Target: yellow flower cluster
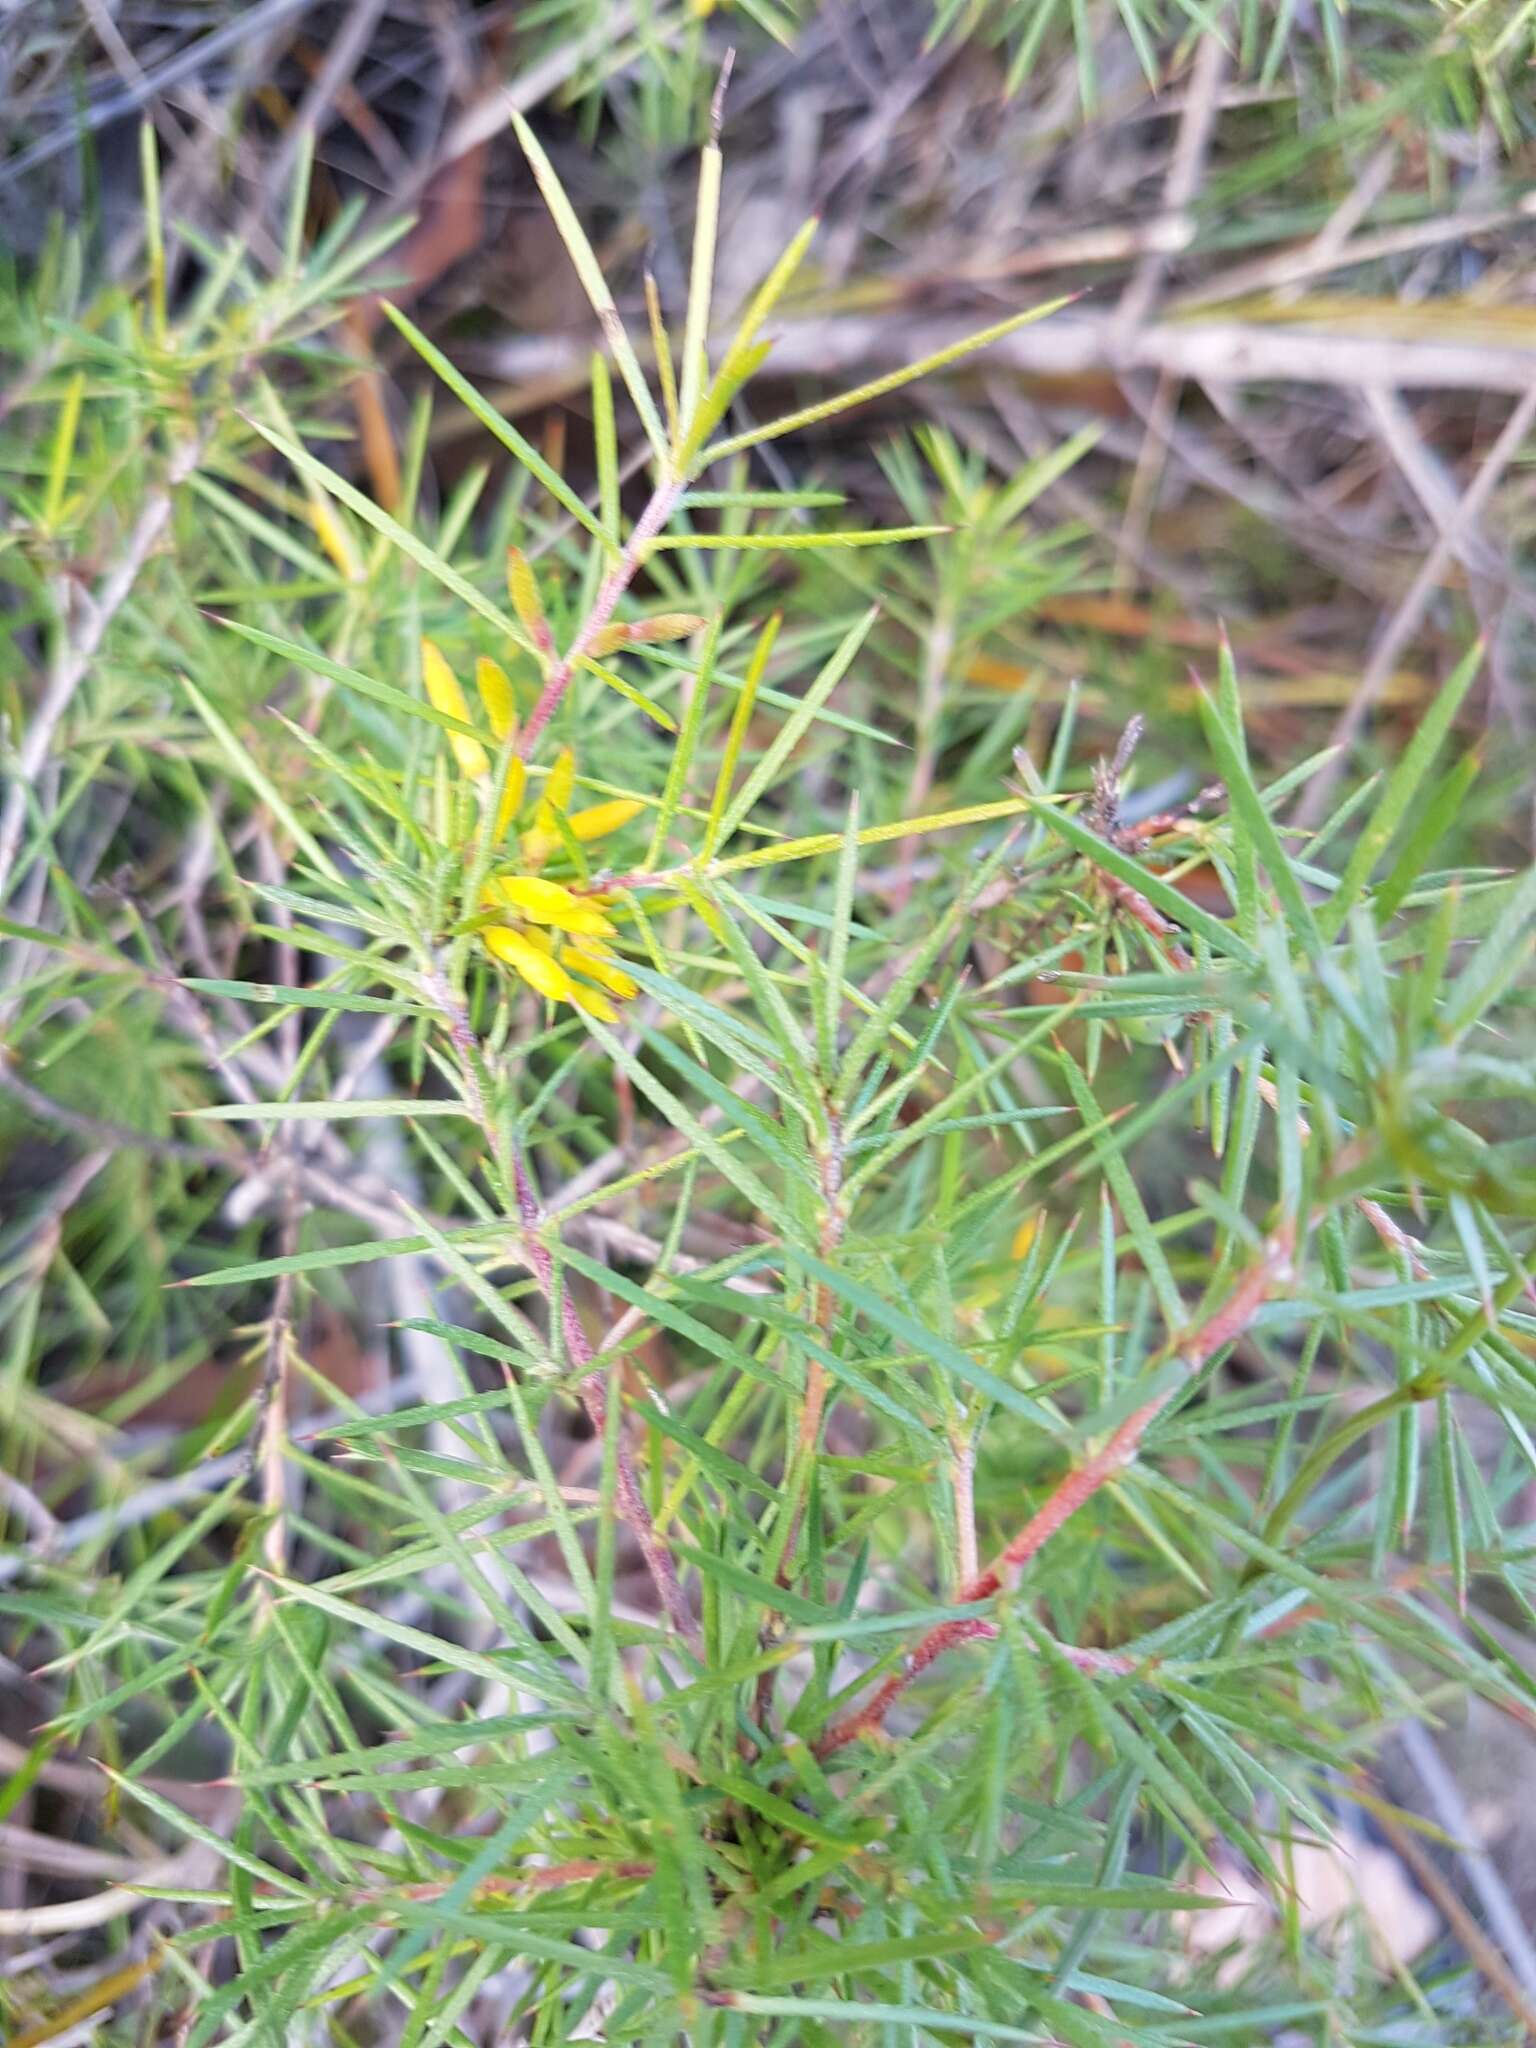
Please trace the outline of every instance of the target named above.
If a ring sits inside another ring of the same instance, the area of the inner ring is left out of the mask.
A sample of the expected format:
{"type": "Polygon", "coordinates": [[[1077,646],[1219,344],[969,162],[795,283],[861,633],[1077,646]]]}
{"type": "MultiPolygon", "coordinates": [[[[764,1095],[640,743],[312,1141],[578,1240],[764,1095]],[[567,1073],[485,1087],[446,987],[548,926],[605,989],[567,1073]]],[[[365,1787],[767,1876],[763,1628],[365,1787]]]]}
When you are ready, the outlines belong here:
{"type": "MultiPolygon", "coordinates": [[[[575,783],[575,758],[567,747],[555,761],[530,821],[516,837],[521,872],[492,878],[482,894],[481,907],[501,918],[480,932],[488,951],[543,997],[572,1004],[607,1023],[617,1018],[610,996],[627,1000],[638,989],[605,942],[615,935],[615,926],[595,898],[585,897],[537,872],[567,838],[586,844],[620,829],[640,811],[642,804],[630,799],[609,800],[571,812],[569,806],[575,783]]],[[[511,682],[497,663],[483,656],[476,665],[476,684],[490,730],[503,745],[515,744],[517,722],[511,682]]],[[[421,642],[423,681],[433,708],[466,724],[472,722],[465,694],[449,663],[432,640],[421,642]]],[[[494,828],[498,844],[508,838],[523,811],[527,782],[524,760],[512,754],[494,828]]],[[[494,766],[483,744],[468,734],[449,733],[449,741],[461,775],[473,782],[489,782],[494,766]]]]}
{"type": "Polygon", "coordinates": [[[563,885],[536,876],[516,875],[491,881],[482,900],[485,908],[511,912],[516,920],[487,927],[481,935],[490,952],[541,994],[555,1001],[568,1001],[606,1022],[614,1021],[616,1012],[604,991],[623,1000],[634,995],[637,987],[604,942],[616,929],[594,900],[580,897],[563,885]]]}

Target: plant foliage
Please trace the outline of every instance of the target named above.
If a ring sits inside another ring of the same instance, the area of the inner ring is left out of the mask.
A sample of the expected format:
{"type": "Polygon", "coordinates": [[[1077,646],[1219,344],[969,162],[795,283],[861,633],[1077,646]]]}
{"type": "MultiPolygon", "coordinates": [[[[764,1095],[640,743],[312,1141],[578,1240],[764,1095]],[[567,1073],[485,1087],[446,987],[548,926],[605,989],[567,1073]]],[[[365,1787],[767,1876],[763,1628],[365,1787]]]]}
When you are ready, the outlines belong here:
{"type": "MultiPolygon", "coordinates": [[[[1098,762],[1072,695],[956,684],[994,626],[1074,581],[1079,534],[1025,535],[1024,513],[1087,443],[1003,477],[934,431],[881,454],[904,523],[884,527],[758,466],[758,451],[939,369],[959,350],[770,420],[739,409],[811,227],[728,324],[711,300],[720,152],[703,150],[688,304],[629,323],[538,140],[518,132],[605,343],[591,367],[595,489],[550,460],[398,310],[393,325],[484,431],[487,459],[434,498],[423,400],[390,505],[329,448],[335,307],[388,250],[338,230],[306,250],[302,185],[279,269],[263,280],[243,247],[208,248],[200,290],[173,314],[160,287],[58,313],[68,253],[14,316],[54,336],[11,446],[8,579],[52,682],[12,720],[19,766],[2,820],[6,1115],[69,1158],[68,1188],[5,1225],[5,1650],[38,1694],[8,1806],[61,1755],[94,1755],[167,1917],[144,1971],[183,2044],[310,2042],[509,2040],[815,2044],[1490,2039],[1461,1965],[1350,1973],[1292,1924],[1238,1962],[1188,1940],[1217,1857],[1238,1857],[1282,1898],[1294,1848],[1386,1803],[1373,1769],[1384,1730],[1470,1692],[1517,1716],[1536,1701],[1494,1618],[1531,1622],[1529,1548],[1515,1518],[1536,1464],[1528,983],[1536,874],[1473,869],[1442,847],[1473,772],[1452,736],[1479,649],[1450,678],[1401,757],[1304,834],[1285,821],[1318,760],[1273,778],[1250,755],[1231,657],[1197,685],[1202,754],[1164,809],[1139,800],[1133,734],[1098,762]],[[117,1429],[213,1359],[219,1390],[168,1468],[116,1455],[117,1429]],[[389,1336],[381,1381],[341,1388],[312,1355],[326,1304],[389,1336]],[[89,1375],[117,1373],[99,1416],[72,1405],[89,1375]]],[[[106,1974],[121,1915],[53,1928],[106,1974]]]]}

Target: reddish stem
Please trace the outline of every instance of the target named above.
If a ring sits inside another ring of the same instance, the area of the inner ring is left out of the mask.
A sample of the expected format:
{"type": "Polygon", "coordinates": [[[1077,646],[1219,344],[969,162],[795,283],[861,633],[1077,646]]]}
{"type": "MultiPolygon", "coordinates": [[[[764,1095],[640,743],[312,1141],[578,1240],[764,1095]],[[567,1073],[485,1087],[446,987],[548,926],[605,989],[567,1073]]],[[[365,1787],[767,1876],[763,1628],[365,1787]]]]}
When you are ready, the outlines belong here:
{"type": "MultiPolygon", "coordinates": [[[[961,1589],[959,1602],[966,1605],[990,1598],[1044,1547],[1063,1525],[1112,1478],[1132,1462],[1148,1427],[1180,1388],[1176,1385],[1141,1407],[1123,1422],[1100,1450],[1067,1475],[992,1564],[961,1589]]],[[[825,1758],[881,1723],[894,1702],[936,1658],[963,1642],[997,1635],[996,1623],[961,1618],[935,1625],[867,1700],[827,1726],[814,1747],[817,1758],[825,1758]]],[[[1170,1348],[1194,1374],[1245,1329],[1276,1283],[1288,1273],[1295,1229],[1287,1225],[1272,1238],[1263,1256],[1239,1280],[1228,1300],[1203,1324],[1170,1348]]]]}
{"type": "Polygon", "coordinates": [[[660,533],[676,506],[684,487],[679,480],[663,479],[640,514],[619,559],[601,585],[592,606],[563,658],[550,670],[541,693],[518,738],[517,752],[524,759],[560,704],[582,659],[588,654],[641,565],[650,542],[660,533]]]}
{"type": "MultiPolygon", "coordinates": [[[[683,1593],[670,1552],[657,1533],[637,1478],[630,1449],[621,1431],[616,1446],[615,1494],[618,1511],[635,1537],[668,1618],[696,1655],[703,1655],[696,1624],[683,1593]]],[[[605,1434],[609,1395],[602,1370],[592,1370],[593,1351],[568,1290],[561,1291],[561,1329],[570,1358],[582,1374],[578,1393],[599,1441],[605,1434]]],[[[520,1155],[514,1155],[513,1172],[526,1252],[540,1290],[552,1305],[555,1293],[553,1256],[539,1234],[543,1219],[520,1155]]]]}

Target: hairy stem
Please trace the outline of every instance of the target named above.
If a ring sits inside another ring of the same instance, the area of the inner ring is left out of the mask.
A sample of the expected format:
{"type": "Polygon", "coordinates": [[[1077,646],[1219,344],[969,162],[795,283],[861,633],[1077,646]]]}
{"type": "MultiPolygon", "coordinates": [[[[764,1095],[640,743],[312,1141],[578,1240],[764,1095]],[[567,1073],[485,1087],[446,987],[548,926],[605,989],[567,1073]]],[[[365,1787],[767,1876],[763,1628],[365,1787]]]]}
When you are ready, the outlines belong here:
{"type": "Polygon", "coordinates": [[[683,482],[669,477],[659,482],[635,524],[620,557],[605,578],[586,617],[563,656],[548,673],[542,692],[520,733],[518,752],[526,759],[539,735],[557,710],[583,657],[587,655],[640,567],[650,542],[661,532],[682,494],[683,482]]]}

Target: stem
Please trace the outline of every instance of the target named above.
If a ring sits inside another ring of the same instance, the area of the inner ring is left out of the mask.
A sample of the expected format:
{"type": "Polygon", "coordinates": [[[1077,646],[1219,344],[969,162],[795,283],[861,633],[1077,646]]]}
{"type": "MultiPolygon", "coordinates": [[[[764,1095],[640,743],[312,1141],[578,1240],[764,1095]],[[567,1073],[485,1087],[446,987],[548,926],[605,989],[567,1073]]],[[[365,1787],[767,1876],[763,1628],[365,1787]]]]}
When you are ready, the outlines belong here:
{"type": "MultiPolygon", "coordinates": [[[[777,1586],[787,1587],[791,1579],[816,1449],[824,1419],[829,1381],[826,1367],[814,1356],[808,1360],[805,1395],[798,1424],[795,1468],[799,1478],[776,1577],[777,1586]]],[[[847,1223],[842,1197],[844,1169],[842,1125],[838,1111],[828,1104],[828,1140],[821,1153],[821,1213],[818,1248],[823,1262],[830,1262],[839,1247],[847,1223]]],[[[828,1336],[836,1306],[831,1288],[819,1281],[813,1284],[811,1322],[823,1341],[828,1336]]],[[[777,1672],[771,1665],[759,1675],[756,1692],[757,1725],[765,1727],[777,1672]]],[[[767,1615],[760,1639],[766,1648],[780,1622],[776,1614],[767,1615]]]]}
{"type": "MultiPolygon", "coordinates": [[[[630,1859],[611,1863],[584,1857],[559,1864],[533,1867],[514,1874],[487,1876],[476,1888],[475,1897],[498,1896],[525,1890],[547,1891],[573,1884],[606,1879],[643,1880],[655,1875],[656,1863],[646,1859],[630,1859]]],[[[358,1896],[387,1905],[392,1895],[415,1901],[431,1901],[442,1897],[450,1887],[446,1881],[414,1884],[393,1895],[383,1891],[358,1896]]]]}
{"type": "MultiPolygon", "coordinates": [[[[950,591],[942,590],[931,629],[927,635],[918,716],[918,735],[913,769],[906,800],[909,815],[920,814],[932,788],[938,759],[937,729],[944,702],[945,684],[955,648],[955,608],[950,591]]],[[[918,840],[909,836],[898,845],[896,857],[897,876],[892,896],[892,912],[904,908],[911,894],[918,840]]]]}
{"type": "MultiPolygon", "coordinates": [[[[546,1302],[553,1308],[556,1292],[553,1256],[541,1233],[547,1227],[519,1152],[514,1149],[509,1166],[498,1127],[489,1109],[481,1079],[483,1063],[478,1041],[461,1003],[435,967],[424,978],[425,989],[445,1020],[462,1068],[466,1103],[481,1128],[505,1182],[515,1190],[524,1254],[546,1302]]],[[[702,1662],[703,1648],[698,1629],[684,1595],[669,1551],[656,1530],[638,1481],[629,1447],[621,1433],[616,1454],[616,1504],[639,1546],[668,1620],[702,1662]]],[[[561,1330],[570,1359],[582,1374],[578,1393],[598,1439],[605,1433],[608,1395],[602,1369],[593,1370],[593,1350],[568,1292],[560,1289],[561,1330]]]]}
{"type": "MultiPolygon", "coordinates": [[[[961,1591],[962,1601],[985,1599],[1002,1586],[1007,1576],[1017,1573],[1088,1499],[1133,1461],[1146,1430],[1182,1386],[1176,1385],[1138,1409],[1115,1431],[1101,1451],[1061,1481],[1056,1490],[992,1564],[961,1591]]],[[[1273,1238],[1263,1257],[1240,1278],[1227,1302],[1199,1328],[1169,1349],[1182,1357],[1191,1377],[1241,1333],[1270,1293],[1278,1277],[1287,1272],[1295,1234],[1288,1226],[1273,1238]]]]}
{"type": "Polygon", "coordinates": [[[649,543],[660,533],[676,506],[684,487],[681,480],[666,477],[658,484],[636,522],[619,559],[604,580],[587,615],[563,657],[550,670],[541,693],[520,735],[517,751],[525,760],[540,733],[558,708],[574,676],[575,670],[611,617],[619,601],[642,564],[649,543]]]}
{"type": "Polygon", "coordinates": [[[86,623],[75,643],[66,649],[36,709],[19,750],[16,775],[0,818],[0,900],[4,894],[20,845],[27,813],[27,795],[40,775],[56,731],[93,662],[108,629],[131,594],[144,567],[170,520],[176,491],[198,466],[211,439],[211,431],[183,444],[174,451],[167,466],[165,483],[146,500],[118,559],[96,591],[86,623]]]}
{"type": "MultiPolygon", "coordinates": [[[[268,1571],[279,1579],[287,1575],[287,1485],[286,1460],[291,1382],[289,1353],[292,1340],[293,1275],[284,1273],[278,1280],[269,1324],[262,1381],[258,1398],[257,1453],[261,1476],[262,1506],[270,1519],[263,1538],[263,1558],[268,1571]]],[[[280,1245],[285,1256],[291,1256],[298,1242],[298,1204],[289,1192],[280,1245]]],[[[271,1587],[263,1585],[264,1605],[271,1607],[271,1587]]]]}
{"type": "MultiPolygon", "coordinates": [[[[967,1604],[987,1599],[1018,1573],[1080,1508],[1133,1461],[1148,1427],[1187,1381],[1181,1381],[1127,1417],[1101,1449],[1067,1475],[992,1564],[961,1589],[958,1601],[967,1604]]],[[[1289,1224],[1273,1236],[1262,1258],[1239,1279],[1230,1297],[1207,1321],[1169,1347],[1170,1353],[1181,1356],[1191,1377],[1244,1330],[1277,1283],[1288,1274],[1295,1232],[1289,1224]]],[[[997,1625],[979,1617],[948,1620],[929,1631],[869,1699],[826,1727],[813,1749],[822,1760],[881,1723],[892,1704],[936,1658],[962,1642],[996,1635],[997,1625]]]]}
{"type": "MultiPolygon", "coordinates": [[[[1446,1390],[1446,1383],[1430,1372],[1411,1379],[1361,1410],[1310,1450],[1290,1485],[1264,1522],[1259,1540],[1271,1548],[1283,1542],[1292,1518],[1309,1493],[1350,1445],[1398,1412],[1433,1399],[1446,1390]]],[[[1257,1558],[1251,1560],[1243,1575],[1246,1581],[1258,1576],[1265,1568],[1257,1558]]]]}
{"type": "MultiPolygon", "coordinates": [[[[841,1123],[837,1110],[829,1109],[829,1137],[821,1158],[821,1214],[818,1249],[823,1263],[831,1262],[841,1242],[846,1222],[842,1201],[843,1163],[841,1123]]],[[[825,1411],[828,1377],[824,1364],[813,1358],[808,1365],[806,1393],[798,1430],[798,1454],[803,1461],[814,1455],[825,1411]]],[[[832,1291],[825,1283],[818,1282],[813,1286],[812,1321],[823,1339],[829,1332],[835,1306],[832,1291]]],[[[793,1557],[794,1537],[786,1549],[785,1568],[793,1557]]]]}
{"type": "MultiPolygon", "coordinates": [[[[827,1370],[818,1358],[808,1360],[805,1395],[797,1430],[796,1468],[801,1476],[776,1580],[786,1586],[793,1567],[811,1469],[825,1415],[829,1381],[827,1370]]],[[[844,1167],[841,1121],[837,1111],[828,1106],[829,1134],[819,1162],[822,1200],[818,1248],[823,1264],[831,1261],[841,1243],[847,1220],[842,1198],[844,1167]]],[[[818,1281],[812,1285],[811,1322],[823,1341],[829,1335],[836,1303],[831,1288],[818,1281]]]]}
{"type": "MultiPolygon", "coordinates": [[[[696,1623],[681,1588],[670,1552],[657,1532],[639,1484],[629,1446],[621,1433],[616,1448],[616,1501],[620,1514],[632,1531],[670,1623],[702,1662],[703,1648],[696,1623]]],[[[602,1369],[593,1370],[593,1350],[568,1291],[560,1290],[561,1329],[569,1356],[582,1375],[578,1393],[597,1437],[604,1435],[608,1410],[608,1393],[602,1369]]],[[[514,1158],[513,1167],[526,1253],[541,1292],[552,1306],[555,1293],[554,1258],[539,1232],[545,1225],[520,1156],[514,1158]]]]}
{"type": "Polygon", "coordinates": [[[957,1574],[962,1586],[975,1577],[978,1570],[978,1553],[975,1514],[974,1484],[977,1443],[974,1429],[968,1434],[963,1419],[957,1419],[949,1433],[951,1452],[950,1482],[954,1500],[957,1574]]]}

